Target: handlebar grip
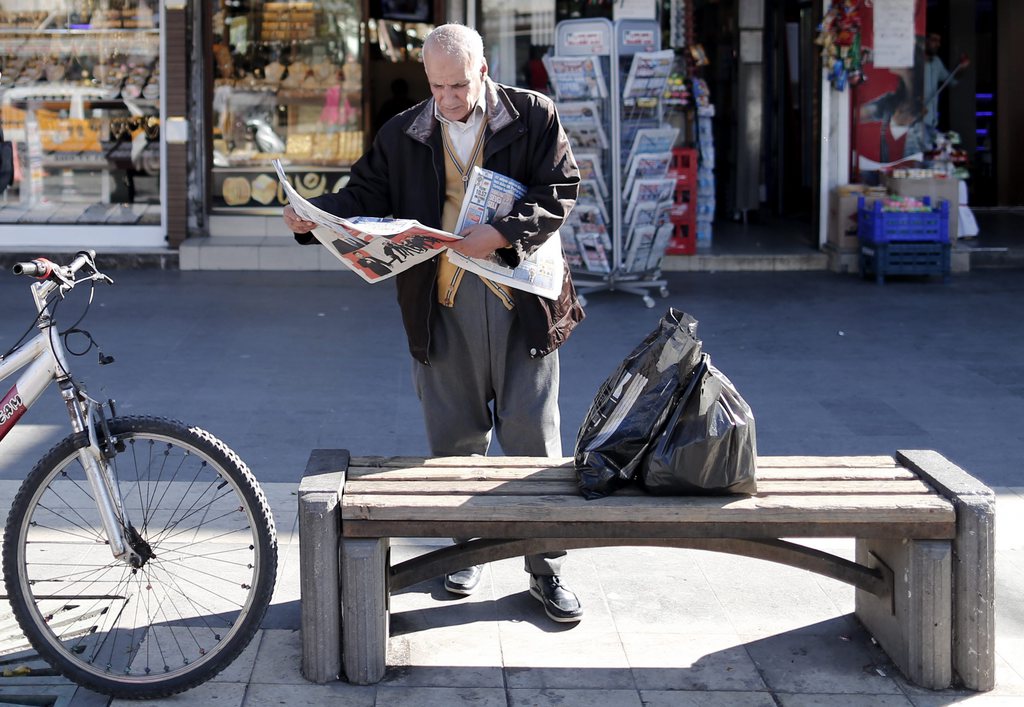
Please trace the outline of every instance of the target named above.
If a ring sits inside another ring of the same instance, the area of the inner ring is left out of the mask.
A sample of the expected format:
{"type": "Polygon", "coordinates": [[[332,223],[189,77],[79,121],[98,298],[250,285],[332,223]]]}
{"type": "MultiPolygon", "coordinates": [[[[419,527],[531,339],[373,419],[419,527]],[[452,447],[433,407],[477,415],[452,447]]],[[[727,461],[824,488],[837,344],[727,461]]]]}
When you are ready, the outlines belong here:
{"type": "Polygon", "coordinates": [[[44,258],[40,258],[27,262],[16,263],[12,268],[12,272],[16,275],[22,275],[44,279],[50,276],[56,266],[50,261],[44,258]]]}

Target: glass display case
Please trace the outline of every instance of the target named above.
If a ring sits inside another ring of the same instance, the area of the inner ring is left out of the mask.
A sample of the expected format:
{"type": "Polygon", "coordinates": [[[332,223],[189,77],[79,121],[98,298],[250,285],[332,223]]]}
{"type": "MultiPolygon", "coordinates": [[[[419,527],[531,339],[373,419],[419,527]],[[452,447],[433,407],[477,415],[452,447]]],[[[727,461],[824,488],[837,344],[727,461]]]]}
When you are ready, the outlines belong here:
{"type": "Polygon", "coordinates": [[[255,211],[282,206],[283,196],[269,162],[280,157],[299,191],[308,198],[335,189],[364,150],[367,125],[363,72],[365,63],[360,0],[337,0],[272,2],[215,0],[212,20],[214,77],[213,114],[213,183],[212,206],[215,211],[255,211]]]}
{"type": "Polygon", "coordinates": [[[34,0],[34,2],[0,2],[0,116],[5,138],[14,143],[17,160],[16,181],[0,197],[0,223],[160,224],[160,32],[157,0],[34,0]]]}

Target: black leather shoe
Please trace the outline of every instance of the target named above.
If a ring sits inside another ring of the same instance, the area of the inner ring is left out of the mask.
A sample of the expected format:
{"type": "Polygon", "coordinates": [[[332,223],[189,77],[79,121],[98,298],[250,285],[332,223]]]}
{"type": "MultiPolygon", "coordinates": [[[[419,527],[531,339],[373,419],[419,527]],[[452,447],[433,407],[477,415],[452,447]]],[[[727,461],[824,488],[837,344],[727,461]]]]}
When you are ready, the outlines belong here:
{"type": "Polygon", "coordinates": [[[445,575],[444,585],[446,590],[452,593],[462,595],[470,595],[478,588],[482,574],[483,565],[477,565],[445,575]]]}
{"type": "Polygon", "coordinates": [[[570,590],[562,585],[560,578],[556,575],[531,575],[530,586],[530,594],[541,602],[548,617],[557,622],[576,622],[581,620],[583,613],[582,607],[576,595],[570,590]]]}

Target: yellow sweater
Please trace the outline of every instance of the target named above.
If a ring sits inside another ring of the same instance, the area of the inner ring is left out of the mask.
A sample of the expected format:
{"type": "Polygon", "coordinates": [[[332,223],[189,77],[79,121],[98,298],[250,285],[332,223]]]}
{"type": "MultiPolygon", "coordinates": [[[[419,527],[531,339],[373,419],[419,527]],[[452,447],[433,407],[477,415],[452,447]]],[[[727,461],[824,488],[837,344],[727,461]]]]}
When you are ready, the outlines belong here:
{"type": "MultiPolygon", "coordinates": [[[[445,149],[445,200],[442,215],[442,229],[451,232],[455,228],[464,198],[469,174],[473,166],[483,166],[483,145],[486,128],[486,123],[482,123],[468,163],[464,165],[452,149],[447,126],[441,125],[443,142],[445,149]]],[[[444,251],[440,256],[438,276],[438,302],[444,306],[453,307],[455,298],[465,271],[451,262],[448,256],[448,251],[444,251]]],[[[514,305],[510,291],[507,287],[481,277],[490,290],[499,298],[507,309],[512,309],[514,305]]]]}

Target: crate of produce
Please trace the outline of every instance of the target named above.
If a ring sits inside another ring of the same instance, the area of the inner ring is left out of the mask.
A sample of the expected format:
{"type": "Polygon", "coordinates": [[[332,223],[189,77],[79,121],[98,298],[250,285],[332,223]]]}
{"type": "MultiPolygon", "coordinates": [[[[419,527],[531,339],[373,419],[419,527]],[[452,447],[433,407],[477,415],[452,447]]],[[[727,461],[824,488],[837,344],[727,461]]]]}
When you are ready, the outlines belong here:
{"type": "Polygon", "coordinates": [[[877,283],[884,283],[885,277],[898,275],[919,276],[927,276],[938,275],[948,282],[951,266],[950,244],[936,241],[915,242],[862,243],[860,250],[860,270],[864,277],[874,276],[877,283]]]}
{"type": "MultiPolygon", "coordinates": [[[[921,211],[886,211],[882,200],[876,201],[871,208],[865,207],[864,197],[858,197],[858,237],[861,243],[920,242],[932,242],[949,243],[949,203],[944,200],[936,207],[921,211]]],[[[930,198],[924,196],[923,203],[930,208],[930,198]]]]}

